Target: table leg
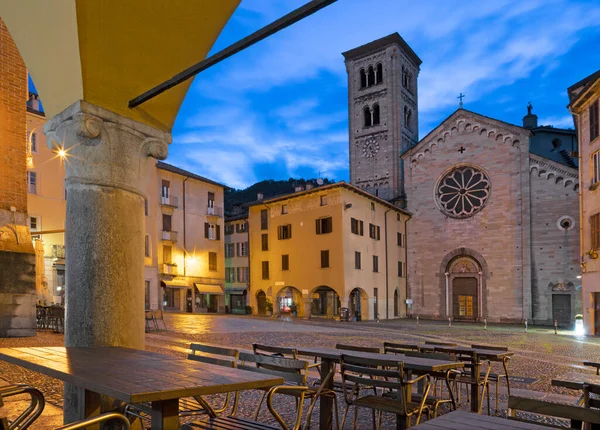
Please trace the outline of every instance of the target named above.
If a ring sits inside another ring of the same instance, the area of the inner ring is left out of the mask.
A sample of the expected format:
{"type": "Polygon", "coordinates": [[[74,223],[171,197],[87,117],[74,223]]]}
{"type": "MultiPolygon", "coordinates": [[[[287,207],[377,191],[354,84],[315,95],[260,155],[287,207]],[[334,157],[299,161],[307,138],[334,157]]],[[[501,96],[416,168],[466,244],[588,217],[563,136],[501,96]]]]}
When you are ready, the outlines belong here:
{"type": "MultiPolygon", "coordinates": [[[[90,391],[80,387],[77,387],[77,420],[82,420],[100,415],[101,411],[101,395],[97,393],[90,391]]],[[[85,427],[90,430],[100,430],[100,424],[96,424],[85,427]]]]}
{"type": "Polygon", "coordinates": [[[474,382],[471,386],[471,411],[476,413],[480,413],[480,406],[479,385],[481,369],[479,358],[478,356],[475,356],[474,359],[472,371],[473,381],[474,382]]]}
{"type": "MultiPolygon", "coordinates": [[[[319,430],[330,430],[332,427],[333,399],[329,396],[320,396],[320,417],[319,430]]],[[[325,380],[330,371],[335,368],[335,361],[323,359],[321,360],[320,373],[321,381],[325,380]]],[[[333,377],[328,380],[328,381],[324,388],[325,389],[333,390],[333,377]]]]}
{"type": "Polygon", "coordinates": [[[151,430],[162,430],[177,429],[180,427],[179,416],[179,399],[170,399],[168,400],[152,402],[151,421],[151,430]]]}

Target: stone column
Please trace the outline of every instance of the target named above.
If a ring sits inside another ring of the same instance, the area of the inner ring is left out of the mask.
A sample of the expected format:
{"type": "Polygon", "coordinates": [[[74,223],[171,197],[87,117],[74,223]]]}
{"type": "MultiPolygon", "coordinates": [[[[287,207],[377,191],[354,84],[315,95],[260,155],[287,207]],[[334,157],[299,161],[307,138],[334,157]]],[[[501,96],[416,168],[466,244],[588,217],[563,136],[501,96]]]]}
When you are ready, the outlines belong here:
{"type": "MultiPolygon", "coordinates": [[[[164,159],[167,155],[171,135],[83,101],[78,101],[46,123],[44,129],[49,147],[53,149],[63,148],[67,151],[66,172],[67,205],[65,243],[66,247],[66,295],[65,346],[121,346],[143,349],[145,341],[144,328],[144,203],[148,169],[151,165],[148,158],[164,159]]],[[[65,386],[65,423],[76,418],[77,396],[65,386]]]]}

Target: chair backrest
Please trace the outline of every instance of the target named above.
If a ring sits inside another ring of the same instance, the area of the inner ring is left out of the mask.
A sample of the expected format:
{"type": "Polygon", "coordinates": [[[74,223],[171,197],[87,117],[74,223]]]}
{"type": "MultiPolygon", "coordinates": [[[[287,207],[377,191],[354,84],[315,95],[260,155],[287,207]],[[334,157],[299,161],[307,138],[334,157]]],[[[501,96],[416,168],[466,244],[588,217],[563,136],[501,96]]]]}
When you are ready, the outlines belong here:
{"type": "Polygon", "coordinates": [[[261,344],[254,343],[253,348],[254,354],[261,355],[278,357],[283,358],[290,358],[297,359],[298,357],[297,349],[282,347],[265,345],[261,344]]]}
{"type": "Polygon", "coordinates": [[[447,342],[429,341],[424,342],[428,345],[432,345],[447,346],[454,347],[458,346],[458,344],[454,342],[447,342]]]}
{"type": "MultiPolygon", "coordinates": [[[[580,421],[592,424],[600,424],[600,411],[592,409],[565,404],[552,403],[544,401],[516,396],[509,396],[508,402],[509,418],[516,418],[516,412],[520,411],[580,421]]],[[[519,418],[519,420],[526,421],[523,419],[519,418]]]]}
{"type": "Polygon", "coordinates": [[[193,343],[190,346],[192,353],[188,355],[188,359],[227,367],[236,367],[239,356],[239,351],[235,349],[221,347],[217,347],[203,344],[193,343]]]}
{"type": "Polygon", "coordinates": [[[148,320],[152,320],[153,318],[153,311],[149,310],[145,311],[145,319],[148,320]]]}
{"type": "Polygon", "coordinates": [[[437,352],[431,353],[427,352],[423,353],[423,352],[408,351],[404,354],[409,357],[416,357],[430,359],[448,361],[457,361],[457,357],[452,354],[441,353],[437,352]]]}
{"type": "MultiPolygon", "coordinates": [[[[9,430],[9,425],[6,417],[0,416],[0,430],[9,430]]],[[[3,403],[2,396],[0,393],[0,408],[4,406],[3,403]]]]}
{"type": "MultiPolygon", "coordinates": [[[[403,393],[403,362],[396,360],[391,355],[389,360],[369,359],[354,357],[350,355],[342,354],[340,361],[340,368],[344,393],[346,398],[358,389],[367,387],[380,388],[387,390],[395,390],[399,393],[403,393]]],[[[404,396],[402,395],[397,398],[402,401],[404,396]]]]}
{"type": "Polygon", "coordinates": [[[381,349],[378,347],[367,347],[350,345],[342,344],[336,344],[335,348],[339,350],[343,350],[360,352],[377,353],[381,353],[381,349]]]}
{"type": "Polygon", "coordinates": [[[239,357],[240,363],[236,368],[278,376],[284,378],[285,382],[289,384],[294,384],[302,386],[306,386],[307,382],[307,375],[309,363],[307,361],[288,358],[249,353],[247,352],[240,352],[239,357]]]}
{"type": "Polygon", "coordinates": [[[153,311],[154,313],[154,318],[158,320],[162,320],[163,318],[163,310],[159,308],[153,311]]]}
{"type": "Polygon", "coordinates": [[[419,345],[415,344],[404,344],[400,343],[384,342],[384,354],[403,354],[409,351],[414,351],[419,352],[420,350],[419,345]]]}
{"type": "Polygon", "coordinates": [[[479,344],[474,344],[470,346],[472,347],[470,348],[476,349],[480,349],[494,351],[508,351],[508,347],[504,346],[483,345],[479,344]]]}

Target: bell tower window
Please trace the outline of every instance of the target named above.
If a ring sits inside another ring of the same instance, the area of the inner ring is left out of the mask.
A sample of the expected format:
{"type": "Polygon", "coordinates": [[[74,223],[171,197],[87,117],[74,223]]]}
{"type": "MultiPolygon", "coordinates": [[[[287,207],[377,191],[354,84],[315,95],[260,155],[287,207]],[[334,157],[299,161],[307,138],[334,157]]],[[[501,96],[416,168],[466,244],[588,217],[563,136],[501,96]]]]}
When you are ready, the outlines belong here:
{"type": "Polygon", "coordinates": [[[367,85],[367,79],[366,74],[364,69],[360,69],[360,87],[361,89],[366,87],[367,85]]]}
{"type": "Polygon", "coordinates": [[[363,108],[364,122],[364,127],[370,127],[372,124],[372,119],[370,107],[366,106],[363,108]]]}
{"type": "Polygon", "coordinates": [[[367,82],[367,86],[371,86],[375,84],[375,72],[372,66],[370,66],[369,65],[367,78],[368,78],[367,82]]]}
{"type": "Polygon", "coordinates": [[[378,104],[375,104],[373,107],[373,119],[372,124],[375,125],[379,125],[380,123],[380,108],[378,104]]]}
{"type": "Polygon", "coordinates": [[[383,82],[383,78],[382,65],[381,63],[378,63],[376,67],[376,83],[379,84],[383,82]]]}

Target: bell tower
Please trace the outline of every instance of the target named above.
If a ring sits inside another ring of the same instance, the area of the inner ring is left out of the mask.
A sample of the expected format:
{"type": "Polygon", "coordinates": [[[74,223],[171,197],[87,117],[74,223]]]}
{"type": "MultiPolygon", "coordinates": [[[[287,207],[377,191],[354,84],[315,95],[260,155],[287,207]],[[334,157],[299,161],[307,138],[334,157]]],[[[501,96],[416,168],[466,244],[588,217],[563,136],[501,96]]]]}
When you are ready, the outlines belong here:
{"type": "Polygon", "coordinates": [[[350,169],[350,182],[357,187],[386,200],[400,204],[404,199],[402,152],[416,144],[418,140],[418,75],[422,61],[398,33],[395,33],[343,53],[348,77],[349,141],[350,169]]]}

